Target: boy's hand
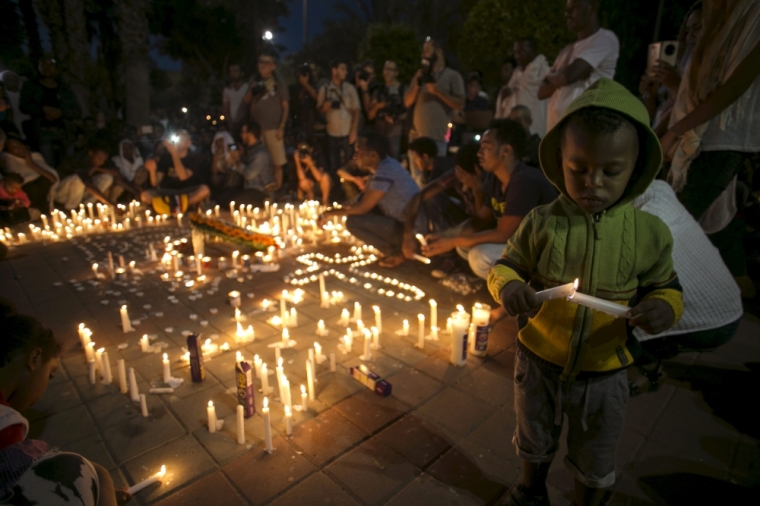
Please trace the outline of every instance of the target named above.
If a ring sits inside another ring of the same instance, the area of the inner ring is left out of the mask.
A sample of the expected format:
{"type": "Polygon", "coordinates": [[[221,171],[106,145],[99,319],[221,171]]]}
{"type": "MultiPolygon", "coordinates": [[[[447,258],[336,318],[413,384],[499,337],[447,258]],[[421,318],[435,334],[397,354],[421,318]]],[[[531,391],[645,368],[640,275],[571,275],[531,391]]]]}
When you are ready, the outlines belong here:
{"type": "Polygon", "coordinates": [[[629,326],[637,326],[649,334],[657,334],[662,332],[671,327],[675,319],[675,315],[670,305],[662,299],[648,299],[638,304],[630,310],[631,318],[629,321],[629,326]]]}
{"type": "Polygon", "coordinates": [[[518,281],[512,281],[505,285],[500,294],[500,300],[502,305],[510,316],[514,316],[525,313],[534,313],[541,305],[536,299],[536,294],[535,290],[525,283],[518,281]]]}

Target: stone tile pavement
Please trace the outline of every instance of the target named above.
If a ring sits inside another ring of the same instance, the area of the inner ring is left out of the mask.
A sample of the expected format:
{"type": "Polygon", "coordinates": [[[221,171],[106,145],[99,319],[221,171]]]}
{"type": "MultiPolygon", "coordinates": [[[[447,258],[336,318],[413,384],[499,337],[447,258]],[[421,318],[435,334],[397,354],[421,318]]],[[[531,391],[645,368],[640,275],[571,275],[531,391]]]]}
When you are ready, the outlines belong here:
{"type": "MultiPolygon", "coordinates": [[[[393,383],[393,396],[381,399],[350,377],[346,368],[360,364],[361,346],[355,343],[353,353],[342,354],[336,349],[344,329],[336,325],[341,308],[319,309],[316,284],[305,286],[306,298],[299,306],[299,327],[290,331],[298,346],[283,351],[286,371],[294,388],[306,381],[304,367],[308,348],[315,339],[338,358],[338,372],[331,373],[326,363],[317,367],[317,399],[306,413],[295,412],[292,438],[285,435],[281,403],[272,402],[273,454],[263,451],[264,426],[259,414],[245,422],[246,446],[235,442],[234,351],[240,349],[248,359],[258,353],[273,369],[275,353],[267,346],[279,340],[279,331],[265,322],[271,314],[253,312],[263,298],[276,299],[285,285],[282,277],[299,267],[292,258],[284,260],[280,272],[222,279],[217,292],[189,301],[190,289],[176,289],[177,303],[169,302],[168,284],[147,273],[137,282],[91,284],[90,262],[104,263],[107,250],[120,253],[146,271],[153,267],[144,262],[143,242],[188,232],[168,227],[47,245],[28,245],[14,250],[10,259],[0,264],[0,295],[14,301],[20,311],[32,313],[52,328],[64,345],[62,365],[42,399],[25,414],[31,421],[30,436],[81,454],[108,468],[119,487],[142,480],[166,463],[169,471],[163,483],[138,493],[132,504],[191,505],[352,505],[491,504],[520,474],[520,464],[510,440],[515,425],[512,378],[516,327],[513,319],[502,320],[491,334],[487,358],[471,357],[462,369],[449,365],[447,340],[427,341],[424,351],[414,348],[417,313],[428,314],[427,298],[436,298],[442,321],[457,303],[490,302],[485,290],[464,298],[436,283],[421,264],[407,264],[388,274],[421,287],[428,295],[422,302],[401,302],[328,277],[328,289],[344,291],[347,307],[359,300],[370,317],[372,304],[380,304],[383,314],[382,346],[369,365],[393,383]],[[172,395],[148,395],[149,417],[145,418],[116,385],[90,385],[76,329],[81,321],[93,330],[93,341],[107,349],[114,374],[119,357],[135,368],[141,392],[161,382],[160,355],[141,353],[136,339],[146,332],[167,343],[173,374],[186,380],[172,395]],[[182,329],[218,335],[217,343],[229,341],[233,350],[207,359],[207,379],[200,385],[190,383],[188,368],[181,360],[182,329]],[[256,332],[256,341],[240,348],[233,344],[234,322],[225,295],[232,288],[243,292],[243,309],[256,332]],[[132,318],[141,320],[134,333],[125,334],[119,329],[119,304],[128,303],[132,318]],[[213,400],[223,429],[210,435],[205,425],[207,400],[213,400]],[[328,338],[315,337],[316,320],[324,319],[330,331],[328,338]],[[410,319],[412,337],[395,336],[403,318],[410,319]]],[[[760,320],[745,315],[736,338],[715,352],[683,354],[666,364],[667,376],[659,390],[632,398],[628,404],[626,425],[617,456],[618,480],[608,504],[618,505],[719,503],[756,497],[760,478],[760,425],[753,414],[760,382],[760,320]]],[[[564,442],[548,479],[552,505],[569,505],[573,483],[562,465],[564,442]]],[[[256,405],[259,410],[263,397],[257,392],[256,405]]]]}

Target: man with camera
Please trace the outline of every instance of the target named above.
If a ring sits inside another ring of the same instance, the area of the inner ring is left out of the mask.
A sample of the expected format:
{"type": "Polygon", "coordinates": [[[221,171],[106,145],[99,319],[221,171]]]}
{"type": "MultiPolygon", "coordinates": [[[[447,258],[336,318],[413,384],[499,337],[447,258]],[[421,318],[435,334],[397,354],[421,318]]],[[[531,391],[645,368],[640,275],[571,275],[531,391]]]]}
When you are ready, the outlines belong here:
{"type": "Polygon", "coordinates": [[[210,193],[209,187],[200,181],[202,158],[189,150],[192,144],[189,132],[182,130],[170,139],[163,139],[161,143],[165,149],[160,157],[146,160],[144,166],[148,172],[150,188],[140,193],[140,200],[147,205],[152,205],[155,211],[160,214],[172,214],[185,211],[188,207],[198,204],[209,197],[210,193]]]}
{"type": "Polygon", "coordinates": [[[353,145],[356,141],[360,110],[359,98],[355,87],[346,81],[347,71],[346,63],[335,59],[331,64],[331,80],[319,90],[317,101],[317,109],[326,116],[327,125],[328,155],[329,170],[330,174],[336,174],[338,168],[349,161],[353,155],[353,145]]]}
{"type": "Polygon", "coordinates": [[[538,91],[538,100],[548,99],[546,132],[557,124],[570,103],[601,77],[613,79],[619,54],[619,42],[614,32],[600,27],[599,16],[599,0],[566,0],[565,15],[568,29],[577,35],[577,40],[560,51],[538,91]]]}
{"type": "Polygon", "coordinates": [[[283,176],[283,168],[287,162],[284,144],[284,133],[288,117],[289,103],[289,94],[287,86],[275,73],[277,64],[275,55],[270,52],[262,52],[258,59],[258,68],[260,80],[252,82],[249,89],[251,99],[250,118],[261,126],[261,139],[268,150],[274,166],[276,187],[278,190],[282,186],[283,176]]]}
{"type": "Polygon", "coordinates": [[[331,178],[324,170],[325,164],[323,158],[307,143],[303,142],[298,145],[297,151],[294,156],[295,165],[298,181],[298,196],[299,200],[306,199],[315,200],[315,185],[318,185],[321,195],[321,202],[323,206],[328,206],[330,202],[331,178]]]}
{"type": "Polygon", "coordinates": [[[438,156],[445,156],[447,149],[446,135],[453,111],[462,111],[465,105],[465,89],[462,76],[454,70],[447,67],[443,51],[436,41],[428,37],[423,45],[422,54],[422,66],[415,74],[407,91],[404,96],[404,105],[408,108],[414,106],[413,121],[412,129],[409,136],[410,141],[420,137],[430,137],[438,143],[438,156]]]}
{"type": "MultiPolygon", "coordinates": [[[[401,137],[406,116],[406,108],[404,104],[404,98],[406,90],[404,85],[398,81],[398,67],[396,62],[390,60],[385,62],[383,69],[384,84],[375,86],[367,109],[367,116],[370,121],[374,121],[376,131],[388,139],[390,146],[390,154],[394,159],[399,159],[400,155],[401,137]]],[[[367,81],[359,81],[359,86],[363,91],[363,101],[369,88],[367,81]]]]}

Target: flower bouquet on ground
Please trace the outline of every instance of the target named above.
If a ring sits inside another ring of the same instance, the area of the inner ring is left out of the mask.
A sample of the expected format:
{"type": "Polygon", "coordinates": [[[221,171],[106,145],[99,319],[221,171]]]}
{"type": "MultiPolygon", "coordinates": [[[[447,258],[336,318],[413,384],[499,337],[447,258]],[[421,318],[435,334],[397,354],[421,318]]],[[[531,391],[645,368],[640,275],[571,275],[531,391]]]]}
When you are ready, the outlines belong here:
{"type": "Polygon", "coordinates": [[[194,213],[190,215],[190,221],[192,228],[200,231],[206,234],[217,237],[225,241],[249,247],[257,251],[265,251],[270,247],[278,247],[273,237],[239,227],[217,218],[204,215],[200,213],[194,213]]]}

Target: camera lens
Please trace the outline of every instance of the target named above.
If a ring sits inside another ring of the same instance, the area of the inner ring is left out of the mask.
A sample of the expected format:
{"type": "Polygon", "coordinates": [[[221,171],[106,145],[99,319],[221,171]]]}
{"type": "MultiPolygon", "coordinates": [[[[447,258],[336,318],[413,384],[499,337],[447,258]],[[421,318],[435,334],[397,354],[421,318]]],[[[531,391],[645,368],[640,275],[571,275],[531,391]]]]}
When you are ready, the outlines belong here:
{"type": "Polygon", "coordinates": [[[676,45],[674,44],[667,44],[664,49],[664,53],[668,56],[672,56],[676,51],[676,45]]]}

